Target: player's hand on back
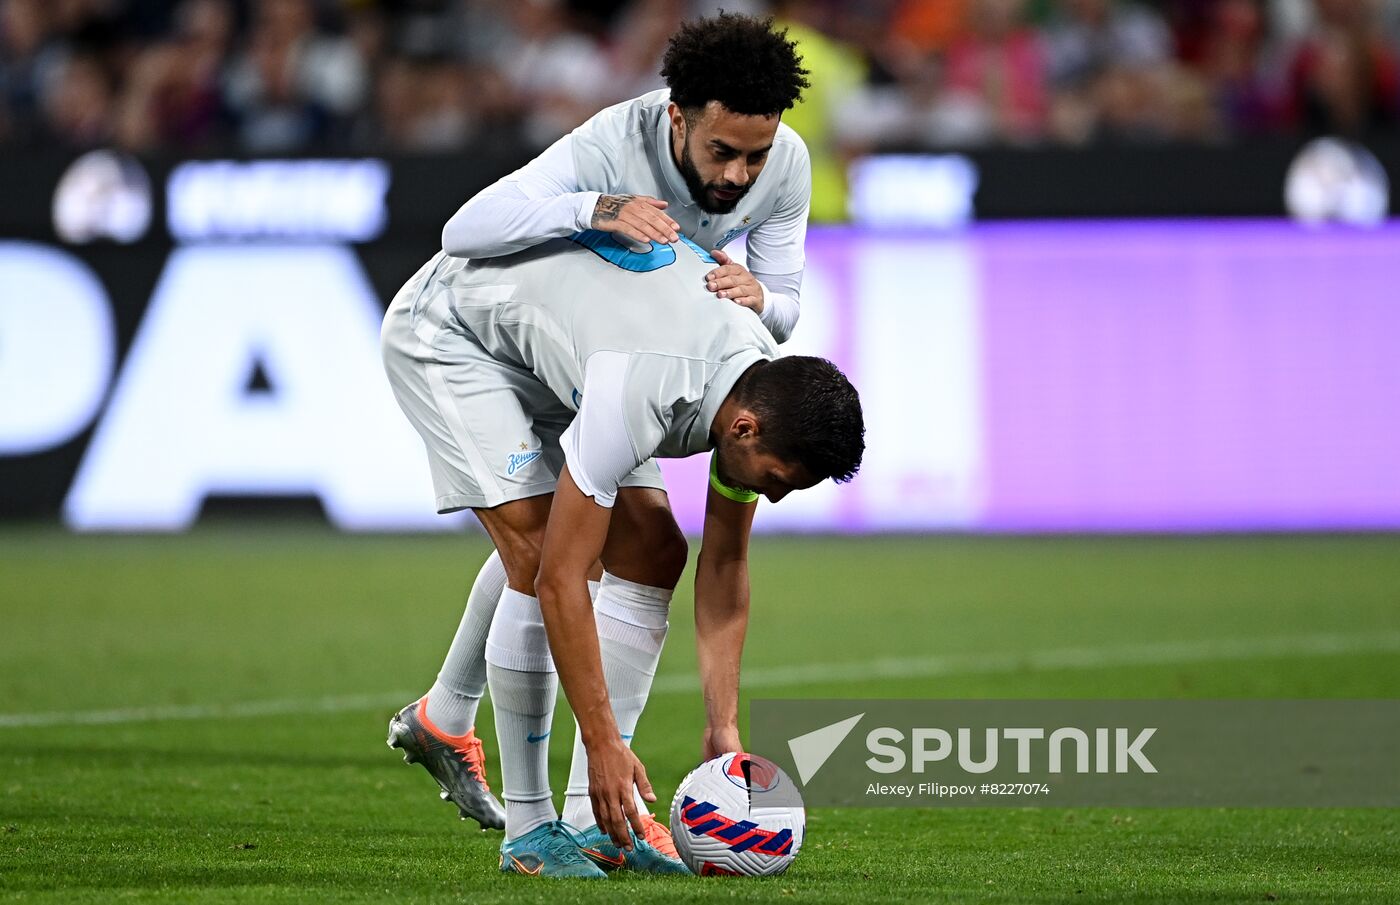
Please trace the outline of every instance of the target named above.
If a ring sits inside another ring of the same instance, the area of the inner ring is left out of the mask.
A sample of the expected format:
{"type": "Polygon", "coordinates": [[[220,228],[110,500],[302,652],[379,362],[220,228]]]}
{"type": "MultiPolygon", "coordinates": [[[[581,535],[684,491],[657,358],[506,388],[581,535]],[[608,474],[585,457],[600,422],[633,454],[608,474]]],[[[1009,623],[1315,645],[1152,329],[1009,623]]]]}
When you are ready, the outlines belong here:
{"type": "Polygon", "coordinates": [[[652,242],[670,244],[679,240],[679,225],[664,211],[668,202],[650,196],[626,194],[606,195],[600,196],[595,206],[591,221],[592,228],[614,234],[620,241],[638,251],[649,250],[652,242]]]}
{"type": "Polygon", "coordinates": [[[656,797],[642,764],[630,749],[618,738],[605,745],[595,745],[587,749],[589,792],[595,818],[599,826],[619,848],[631,849],[628,826],[639,838],[645,836],[645,828],[633,798],[633,787],[640,791],[645,801],[654,802],[656,797]]]}
{"type": "Polygon", "coordinates": [[[716,293],[719,298],[727,299],[761,314],[764,307],[764,292],[762,286],[749,270],[741,264],[734,262],[730,256],[720,249],[714,249],[711,254],[720,266],[706,275],[706,286],[708,291],[716,293]]]}
{"type": "Polygon", "coordinates": [[[702,743],[701,762],[706,762],[724,753],[745,751],[736,725],[719,727],[707,726],[704,732],[702,743]]]}

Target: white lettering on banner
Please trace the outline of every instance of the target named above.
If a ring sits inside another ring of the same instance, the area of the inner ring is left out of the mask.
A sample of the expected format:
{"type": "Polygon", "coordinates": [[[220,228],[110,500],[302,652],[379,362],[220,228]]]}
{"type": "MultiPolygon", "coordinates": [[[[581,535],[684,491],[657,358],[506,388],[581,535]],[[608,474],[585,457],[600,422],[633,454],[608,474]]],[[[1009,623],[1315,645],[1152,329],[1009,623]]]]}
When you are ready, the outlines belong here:
{"type": "Polygon", "coordinates": [[[850,209],[853,221],[861,225],[879,227],[928,227],[955,229],[968,225],[974,215],[974,203],[980,177],[976,163],[962,154],[938,155],[871,155],[859,158],[850,165],[850,209]]]}
{"type": "Polygon", "coordinates": [[[115,356],[115,334],[109,299],[100,281],[84,263],[67,252],[38,244],[16,241],[0,243],[0,455],[32,454],[65,443],[89,425],[96,414],[110,382],[115,356]]]}
{"type": "Polygon", "coordinates": [[[180,530],[191,525],[209,494],[271,495],[314,494],[320,498],[332,522],[343,529],[455,528],[462,519],[436,516],[420,441],[397,408],[379,362],[380,307],[356,257],[342,246],[210,246],[177,248],[168,261],[102,421],[91,442],[65,504],[65,521],[76,529],[180,530]],[[247,392],[248,380],[257,366],[269,377],[270,392],[247,392]]]}
{"type": "Polygon", "coordinates": [[[250,161],[183,162],[172,172],[167,185],[169,230],[181,241],[271,237],[367,241],[381,235],[387,220],[385,197],[390,181],[390,169],[383,160],[356,160],[250,161]]]}

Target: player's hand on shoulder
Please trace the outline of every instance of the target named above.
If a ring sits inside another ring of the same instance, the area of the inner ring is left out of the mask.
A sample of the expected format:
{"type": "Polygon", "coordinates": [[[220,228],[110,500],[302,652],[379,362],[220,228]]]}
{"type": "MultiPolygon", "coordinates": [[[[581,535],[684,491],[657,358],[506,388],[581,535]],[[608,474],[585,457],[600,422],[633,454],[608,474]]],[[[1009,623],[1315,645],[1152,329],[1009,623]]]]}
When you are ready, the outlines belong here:
{"type": "Polygon", "coordinates": [[[764,291],[762,286],[749,270],[741,264],[734,262],[732,258],[722,250],[716,249],[710,252],[720,266],[706,274],[706,286],[708,291],[716,293],[719,298],[726,299],[761,314],[764,308],[764,291]]]}
{"type": "Polygon", "coordinates": [[[591,224],[594,229],[612,234],[640,251],[650,249],[652,242],[670,244],[679,240],[679,225],[665,212],[668,202],[650,196],[627,194],[606,194],[600,196],[594,207],[591,224]]]}

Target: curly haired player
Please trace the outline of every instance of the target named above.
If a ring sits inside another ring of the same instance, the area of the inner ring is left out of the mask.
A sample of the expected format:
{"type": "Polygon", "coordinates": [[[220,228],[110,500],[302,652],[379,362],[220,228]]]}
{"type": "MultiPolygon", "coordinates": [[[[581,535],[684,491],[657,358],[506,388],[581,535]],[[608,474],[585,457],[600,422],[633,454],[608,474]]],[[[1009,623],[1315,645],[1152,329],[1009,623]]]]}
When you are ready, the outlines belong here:
{"type": "MultiPolygon", "coordinates": [[[[476,261],[508,255],[585,230],[600,232],[638,252],[689,236],[714,259],[701,278],[705,291],[753,311],[776,342],[786,341],[797,321],[811,183],[809,156],[800,138],[779,120],[809,86],[794,44],[768,20],[724,13],[684,24],[670,41],[661,73],[669,87],[605,109],[523,167],[470,199],[443,228],[443,252],[476,261]],[[747,267],[729,258],[723,248],[746,234],[747,267]]],[[[505,813],[489,792],[481,746],[473,731],[477,707],[486,687],[488,637],[507,579],[499,551],[487,559],[472,588],[465,614],[436,682],[423,698],[404,708],[391,722],[391,741],[425,766],[462,813],[518,839],[553,819],[552,802],[508,800],[505,813]]],[[[598,615],[599,637],[615,718],[624,739],[629,741],[647,698],[664,637],[670,594],[688,557],[687,544],[671,513],[660,471],[649,459],[622,480],[614,506],[614,522],[633,527],[648,540],[647,556],[615,568],[605,559],[601,582],[590,582],[598,615]],[[615,610],[647,625],[646,632],[607,617],[615,610]]],[[[707,533],[697,572],[697,623],[722,627],[703,636],[699,655],[708,717],[701,744],[702,758],[741,748],[737,725],[738,646],[747,617],[746,605],[715,593],[717,573],[729,562],[707,533]]],[[[576,735],[563,818],[600,839],[589,795],[589,764],[583,739],[576,735]]],[[[665,855],[673,851],[664,825],[648,820],[645,834],[665,855]]],[[[626,867],[642,869],[665,860],[641,858],[641,844],[626,852],[626,867]]],[[[514,460],[528,472],[529,449],[514,460]]]]}

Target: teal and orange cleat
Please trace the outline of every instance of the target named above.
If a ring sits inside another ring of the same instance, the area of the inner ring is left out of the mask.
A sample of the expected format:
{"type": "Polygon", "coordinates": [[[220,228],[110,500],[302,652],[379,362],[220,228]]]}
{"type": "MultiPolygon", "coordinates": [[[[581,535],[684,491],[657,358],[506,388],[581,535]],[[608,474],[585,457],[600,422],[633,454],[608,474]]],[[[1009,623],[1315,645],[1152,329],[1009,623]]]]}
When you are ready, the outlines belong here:
{"type": "Polygon", "coordinates": [[[598,826],[580,832],[576,838],[582,854],[603,870],[625,870],[657,874],[690,874],[691,872],[680,859],[669,829],[649,814],[641,817],[646,831],[640,840],[633,832],[633,848],[629,851],[620,850],[598,826]]]}
{"type": "Polygon", "coordinates": [[[485,775],[486,766],[483,746],[472,730],[461,736],[447,735],[429,720],[426,713],[427,697],[418,701],[405,707],[391,718],[387,743],[392,748],[403,749],[405,763],[419,763],[429,772],[441,789],[440,797],[456,805],[463,820],[470,817],[478,821],[482,829],[504,829],[504,809],[492,794],[485,775]]]}
{"type": "Polygon", "coordinates": [[[607,875],[582,853],[571,829],[561,819],[544,824],[519,838],[501,843],[500,870],[505,873],[556,878],[601,879],[607,875]]]}

